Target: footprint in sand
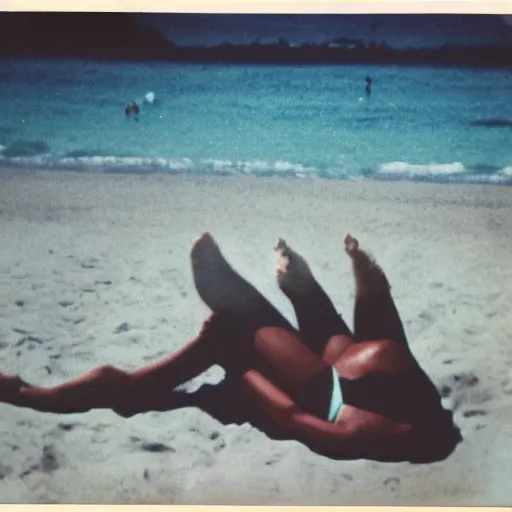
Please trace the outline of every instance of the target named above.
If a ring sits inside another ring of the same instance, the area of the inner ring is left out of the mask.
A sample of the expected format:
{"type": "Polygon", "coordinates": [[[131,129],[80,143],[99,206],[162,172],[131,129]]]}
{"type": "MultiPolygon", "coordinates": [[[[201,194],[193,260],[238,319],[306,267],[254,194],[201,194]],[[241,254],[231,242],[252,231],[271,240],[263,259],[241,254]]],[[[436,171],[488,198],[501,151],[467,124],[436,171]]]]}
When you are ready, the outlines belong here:
{"type": "Polygon", "coordinates": [[[26,335],[30,334],[30,332],[24,329],[16,327],[14,327],[13,329],[12,327],[12,331],[18,334],[26,335]]]}
{"type": "Polygon", "coordinates": [[[81,425],[81,424],[77,422],[71,423],[60,422],[59,424],[58,422],[58,426],[60,430],[67,432],[74,430],[74,428],[81,425]]]}
{"type": "Polygon", "coordinates": [[[0,463],[0,481],[7,477],[13,473],[13,471],[12,467],[5,465],[1,462],[0,463]]]}
{"type": "Polygon", "coordinates": [[[283,455],[279,453],[274,453],[266,462],[265,460],[265,465],[270,466],[272,466],[278,463],[282,460],[283,456],[283,455]]]}
{"type": "Polygon", "coordinates": [[[175,449],[163,443],[157,442],[142,442],[140,445],[140,450],[153,453],[164,453],[168,452],[175,453],[176,451],[175,449]]]}
{"type": "Polygon", "coordinates": [[[351,483],[354,479],[351,474],[346,473],[340,474],[342,475],[336,474],[329,478],[327,488],[329,493],[338,495],[341,487],[343,487],[344,483],[340,481],[340,476],[344,480],[351,483]]]}
{"type": "Polygon", "coordinates": [[[16,347],[27,346],[27,350],[32,350],[34,349],[36,345],[42,345],[44,342],[42,338],[35,336],[27,334],[18,340],[15,345],[16,347]]]}
{"type": "MultiPolygon", "coordinates": [[[[452,402],[451,408],[456,411],[465,406],[478,406],[492,399],[493,397],[490,391],[481,387],[479,378],[473,372],[462,372],[450,375],[443,379],[438,388],[440,393],[443,398],[450,398],[452,402]]],[[[472,410],[477,410],[481,411],[481,409],[469,409],[465,412],[472,410]]],[[[471,417],[471,415],[465,417],[471,417]]]]}
{"type": "Polygon", "coordinates": [[[70,316],[66,315],[61,317],[62,320],[67,323],[71,323],[75,325],[77,325],[83,322],[88,318],[84,316],[70,316]]]}
{"type": "Polygon", "coordinates": [[[91,429],[92,430],[96,432],[104,432],[112,428],[112,425],[107,423],[99,423],[99,424],[92,426],[91,429]]]}
{"type": "Polygon", "coordinates": [[[215,441],[214,448],[213,448],[215,452],[219,452],[223,450],[226,446],[226,443],[224,439],[223,439],[218,431],[212,431],[208,436],[210,440],[215,441]]]}
{"type": "Polygon", "coordinates": [[[467,328],[463,328],[463,333],[469,336],[476,336],[481,334],[484,332],[484,328],[476,327],[465,327],[467,328]]]}
{"type": "Polygon", "coordinates": [[[80,264],[82,268],[87,269],[91,269],[96,268],[96,267],[99,262],[99,260],[95,258],[91,257],[93,258],[88,258],[81,261],[80,264]]]}
{"type": "Polygon", "coordinates": [[[176,453],[176,450],[172,447],[160,442],[151,442],[145,441],[140,438],[136,436],[130,436],[130,443],[138,449],[146,452],[155,453],[176,453]]]}
{"type": "Polygon", "coordinates": [[[502,386],[504,394],[508,395],[512,395],[512,372],[510,372],[510,377],[505,378],[502,382],[502,386]]]}
{"type": "Polygon", "coordinates": [[[132,328],[132,326],[127,322],[122,322],[114,331],[114,333],[117,334],[130,331],[132,328]]]}
{"type": "Polygon", "coordinates": [[[400,490],[400,479],[395,477],[390,477],[383,481],[384,486],[392,492],[396,492],[400,490]]]}
{"type": "Polygon", "coordinates": [[[93,432],[91,436],[91,442],[95,444],[104,444],[108,442],[112,437],[110,431],[113,426],[108,424],[102,423],[95,425],[90,428],[93,432]]]}
{"type": "Polygon", "coordinates": [[[198,468],[204,468],[204,467],[208,468],[214,466],[216,461],[214,456],[209,452],[205,450],[200,450],[197,458],[193,461],[192,466],[193,469],[198,468]]]}
{"type": "Polygon", "coordinates": [[[103,285],[108,286],[112,285],[112,281],[108,280],[97,280],[93,283],[96,285],[103,285]]]}
{"type": "MultiPolygon", "coordinates": [[[[421,321],[421,329],[423,330],[427,328],[432,326],[435,322],[436,317],[429,311],[423,311],[419,313],[418,317],[421,321]]],[[[416,320],[411,323],[418,323],[418,320],[416,320]]]]}
{"type": "Polygon", "coordinates": [[[191,427],[187,430],[203,438],[207,438],[211,441],[214,441],[214,445],[213,448],[214,452],[219,452],[223,450],[227,445],[225,440],[217,430],[213,430],[208,434],[206,434],[197,428],[195,427],[191,427]]]}
{"type": "Polygon", "coordinates": [[[465,418],[469,418],[477,416],[485,416],[488,414],[487,411],[478,409],[469,409],[471,410],[467,410],[462,413],[465,418]]]}
{"type": "Polygon", "coordinates": [[[52,473],[58,469],[59,469],[60,465],[55,451],[55,447],[52,445],[45,445],[43,449],[43,453],[40,460],[40,469],[44,472],[48,473],[52,473]]]}
{"type": "Polygon", "coordinates": [[[42,472],[51,474],[58,470],[61,466],[54,445],[45,445],[38,463],[31,465],[28,469],[24,471],[20,474],[20,478],[27,476],[36,471],[40,471],[42,472]]]}
{"type": "MultiPolygon", "coordinates": [[[[467,373],[463,373],[453,374],[445,378],[439,387],[439,391],[442,397],[445,398],[449,397],[455,392],[459,391],[476,386],[479,382],[478,378],[474,373],[469,372],[467,373]]],[[[454,361],[449,360],[444,363],[446,364],[450,364],[454,361]]]]}
{"type": "Polygon", "coordinates": [[[21,280],[25,279],[31,276],[27,273],[23,274],[19,273],[21,274],[12,274],[11,277],[12,279],[21,280]]]}

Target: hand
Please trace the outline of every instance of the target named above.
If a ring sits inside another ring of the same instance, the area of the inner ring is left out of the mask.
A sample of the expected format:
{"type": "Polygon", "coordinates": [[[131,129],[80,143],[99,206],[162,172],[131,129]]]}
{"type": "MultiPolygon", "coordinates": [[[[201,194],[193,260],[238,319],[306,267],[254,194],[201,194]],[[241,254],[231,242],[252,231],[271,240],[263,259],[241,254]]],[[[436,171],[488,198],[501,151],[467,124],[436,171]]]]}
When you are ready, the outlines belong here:
{"type": "Polygon", "coordinates": [[[0,372],[0,402],[9,403],[17,397],[22,386],[26,385],[25,384],[20,377],[0,372]]]}

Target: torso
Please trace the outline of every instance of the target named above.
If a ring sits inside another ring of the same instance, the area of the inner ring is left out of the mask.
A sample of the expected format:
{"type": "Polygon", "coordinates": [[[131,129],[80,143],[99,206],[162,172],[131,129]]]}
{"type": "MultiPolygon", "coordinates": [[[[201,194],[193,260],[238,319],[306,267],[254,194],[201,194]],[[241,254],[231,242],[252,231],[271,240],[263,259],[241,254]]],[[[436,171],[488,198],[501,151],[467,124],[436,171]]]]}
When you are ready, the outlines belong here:
{"type": "MultiPolygon", "coordinates": [[[[334,423],[350,429],[356,437],[364,440],[361,445],[363,450],[368,450],[368,455],[380,457],[384,460],[409,460],[434,457],[443,437],[450,438],[449,426],[439,428],[434,423],[443,410],[440,396],[432,382],[420,367],[407,347],[388,340],[381,340],[350,345],[333,364],[340,376],[342,391],[345,391],[344,402],[334,423]]],[[[446,450],[446,457],[454,448],[458,441],[447,441],[441,451],[446,450]]]]}
{"type": "Polygon", "coordinates": [[[423,423],[423,418],[428,419],[430,415],[436,414],[441,408],[441,400],[436,388],[419,366],[407,347],[387,340],[381,340],[354,344],[347,348],[336,361],[334,365],[340,377],[344,403],[338,415],[337,421],[362,423],[370,423],[378,418],[385,418],[391,422],[414,425],[423,423]]]}

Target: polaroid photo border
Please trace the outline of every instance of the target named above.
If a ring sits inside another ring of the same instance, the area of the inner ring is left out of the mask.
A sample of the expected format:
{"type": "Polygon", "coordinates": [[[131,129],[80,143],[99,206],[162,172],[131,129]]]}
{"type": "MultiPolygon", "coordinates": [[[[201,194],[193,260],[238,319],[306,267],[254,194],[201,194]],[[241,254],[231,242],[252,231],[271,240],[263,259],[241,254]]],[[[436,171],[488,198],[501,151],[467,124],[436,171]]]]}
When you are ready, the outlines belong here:
{"type": "MultiPolygon", "coordinates": [[[[7,11],[76,11],[162,12],[213,13],[218,12],[229,13],[303,13],[307,14],[322,13],[424,13],[491,14],[510,15],[512,21],[512,3],[508,0],[485,0],[433,1],[429,0],[399,1],[356,0],[339,2],[331,1],[313,2],[258,0],[259,1],[229,0],[154,0],[143,2],[139,0],[82,0],[71,3],[67,0],[0,0],[0,9],[7,11]]],[[[236,506],[188,506],[112,505],[39,505],[21,504],[19,505],[0,505],[0,512],[106,512],[127,511],[148,512],[155,509],[164,512],[230,512],[235,510],[244,509],[256,512],[278,512],[282,510],[289,512],[332,512],[336,511],[351,512],[393,512],[400,509],[406,512],[430,512],[432,508],[439,512],[451,512],[452,507],[339,507],[257,506],[246,507],[236,506]]],[[[512,508],[506,507],[453,507],[458,512],[508,512],[512,508]]]]}

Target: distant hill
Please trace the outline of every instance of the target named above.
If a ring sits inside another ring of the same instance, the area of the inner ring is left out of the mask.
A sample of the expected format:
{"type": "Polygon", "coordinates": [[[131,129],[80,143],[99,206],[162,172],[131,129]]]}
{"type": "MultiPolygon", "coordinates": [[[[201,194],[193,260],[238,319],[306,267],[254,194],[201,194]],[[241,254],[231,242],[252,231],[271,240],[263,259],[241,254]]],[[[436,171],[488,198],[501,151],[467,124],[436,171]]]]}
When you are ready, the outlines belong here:
{"type": "Polygon", "coordinates": [[[504,17],[497,15],[429,14],[327,15],[294,15],[284,14],[280,15],[200,14],[144,14],[138,16],[141,22],[155,27],[179,46],[212,46],[224,43],[239,44],[249,44],[254,42],[267,43],[275,42],[279,38],[283,38],[296,45],[307,43],[320,43],[341,38],[359,40],[367,44],[373,40],[378,43],[384,40],[394,48],[411,48],[440,47],[446,44],[469,46],[489,45],[512,46],[512,26],[505,23],[504,17]]]}
{"type": "Polygon", "coordinates": [[[1,12],[0,17],[0,56],[19,57],[66,57],[90,59],[139,60],[164,58],[172,44],[156,30],[138,23],[133,16],[122,13],[50,13],[1,12]]]}
{"type": "Polygon", "coordinates": [[[290,15],[283,17],[272,16],[273,24],[264,26],[268,39],[254,41],[251,37],[261,30],[261,15],[158,15],[115,13],[5,13],[0,13],[0,57],[25,58],[78,58],[90,60],[254,63],[265,64],[379,64],[493,66],[512,66],[512,38],[510,46],[505,44],[512,30],[499,16],[420,15],[356,16],[331,16],[333,22],[320,26],[316,24],[327,20],[311,15],[298,18],[290,15]],[[416,31],[431,43],[409,49],[403,38],[399,44],[377,36],[385,32],[382,23],[386,25],[388,31],[392,26],[399,35],[414,27],[413,20],[424,25],[423,31],[416,31]],[[427,37],[435,26],[443,28],[450,27],[469,37],[474,31],[479,30],[478,44],[473,40],[464,42],[456,38],[440,38],[437,46],[427,37]],[[184,37],[173,40],[169,35],[177,26],[184,37]],[[244,41],[235,41],[240,28],[247,31],[244,41]],[[292,36],[301,33],[302,41],[292,36]]]}

